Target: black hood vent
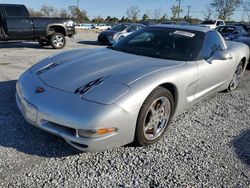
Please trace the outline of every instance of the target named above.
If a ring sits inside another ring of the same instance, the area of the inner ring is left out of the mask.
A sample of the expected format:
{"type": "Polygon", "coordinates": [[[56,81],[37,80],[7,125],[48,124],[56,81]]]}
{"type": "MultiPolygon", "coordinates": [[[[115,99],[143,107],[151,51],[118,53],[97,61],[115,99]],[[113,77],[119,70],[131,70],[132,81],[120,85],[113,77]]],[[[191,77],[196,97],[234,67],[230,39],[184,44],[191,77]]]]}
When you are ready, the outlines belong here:
{"type": "Polygon", "coordinates": [[[76,94],[80,94],[82,96],[94,86],[96,86],[103,82],[103,80],[109,77],[110,75],[109,76],[101,77],[93,81],[92,81],[85,85],[78,88],[73,92],[76,94]]]}

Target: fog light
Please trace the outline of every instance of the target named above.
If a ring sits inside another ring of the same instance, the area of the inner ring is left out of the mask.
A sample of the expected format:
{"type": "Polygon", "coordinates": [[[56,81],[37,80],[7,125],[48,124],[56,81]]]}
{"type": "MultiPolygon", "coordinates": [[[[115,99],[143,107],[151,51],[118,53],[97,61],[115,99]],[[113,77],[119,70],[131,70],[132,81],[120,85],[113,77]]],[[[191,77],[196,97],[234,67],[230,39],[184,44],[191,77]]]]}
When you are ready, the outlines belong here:
{"type": "Polygon", "coordinates": [[[102,128],[100,129],[91,130],[87,130],[79,129],[78,131],[78,135],[79,137],[88,138],[96,138],[109,135],[110,134],[117,132],[117,128],[102,128]]]}

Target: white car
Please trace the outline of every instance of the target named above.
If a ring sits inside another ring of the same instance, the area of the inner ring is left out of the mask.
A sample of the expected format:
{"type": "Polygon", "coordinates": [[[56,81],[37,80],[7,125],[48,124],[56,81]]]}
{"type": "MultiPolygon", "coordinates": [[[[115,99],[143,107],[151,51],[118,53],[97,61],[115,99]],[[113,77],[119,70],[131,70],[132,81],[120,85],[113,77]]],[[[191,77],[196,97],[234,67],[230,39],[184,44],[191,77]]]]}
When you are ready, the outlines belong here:
{"type": "Polygon", "coordinates": [[[111,29],[111,26],[104,24],[100,24],[95,27],[95,28],[100,30],[104,30],[111,29]]]}
{"type": "Polygon", "coordinates": [[[86,24],[80,23],[82,24],[78,24],[75,28],[76,29],[82,29],[86,30],[94,28],[93,27],[93,25],[91,24],[86,24]]]}
{"type": "Polygon", "coordinates": [[[210,29],[214,29],[218,27],[219,26],[225,26],[225,22],[222,20],[206,20],[202,22],[200,26],[206,27],[210,29]]]}

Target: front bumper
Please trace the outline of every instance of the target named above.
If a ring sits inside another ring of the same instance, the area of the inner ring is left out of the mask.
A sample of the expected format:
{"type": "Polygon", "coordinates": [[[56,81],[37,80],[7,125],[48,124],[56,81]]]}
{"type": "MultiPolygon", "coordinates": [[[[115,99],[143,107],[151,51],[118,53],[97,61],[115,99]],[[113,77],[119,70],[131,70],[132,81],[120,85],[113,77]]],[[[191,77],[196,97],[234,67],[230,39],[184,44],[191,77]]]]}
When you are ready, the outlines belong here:
{"type": "Polygon", "coordinates": [[[76,27],[67,27],[67,36],[71,37],[77,33],[76,29],[74,28],[76,27]]]}
{"type": "Polygon", "coordinates": [[[21,112],[27,121],[31,124],[53,134],[63,138],[74,147],[83,151],[99,151],[127,144],[133,141],[136,122],[136,116],[125,111],[117,105],[113,104],[109,105],[103,105],[91,102],[81,99],[79,95],[69,92],[63,91],[49,87],[42,82],[36,75],[28,70],[22,75],[17,83],[16,101],[21,112]],[[78,129],[90,130],[103,128],[113,127],[117,128],[117,132],[97,138],[83,138],[78,135],[78,129]],[[43,87],[46,91],[42,93],[35,93],[37,87],[43,87]]]}
{"type": "Polygon", "coordinates": [[[111,45],[115,43],[115,42],[112,38],[112,36],[108,36],[101,34],[98,36],[98,42],[102,43],[103,44],[111,45]]]}

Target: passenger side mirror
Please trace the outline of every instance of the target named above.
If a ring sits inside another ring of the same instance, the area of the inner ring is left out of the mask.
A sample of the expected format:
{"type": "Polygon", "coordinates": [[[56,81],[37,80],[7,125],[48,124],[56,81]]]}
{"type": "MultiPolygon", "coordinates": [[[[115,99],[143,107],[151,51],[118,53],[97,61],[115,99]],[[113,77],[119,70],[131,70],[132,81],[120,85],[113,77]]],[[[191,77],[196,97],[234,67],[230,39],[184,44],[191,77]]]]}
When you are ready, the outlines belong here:
{"type": "Polygon", "coordinates": [[[212,56],[208,59],[208,61],[217,60],[227,60],[232,59],[232,54],[226,50],[222,50],[224,51],[215,51],[212,56]]]}
{"type": "Polygon", "coordinates": [[[233,34],[236,35],[240,33],[238,31],[234,31],[233,34]]]}

